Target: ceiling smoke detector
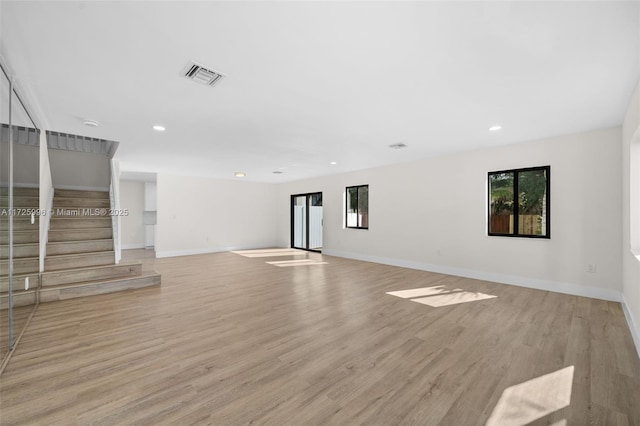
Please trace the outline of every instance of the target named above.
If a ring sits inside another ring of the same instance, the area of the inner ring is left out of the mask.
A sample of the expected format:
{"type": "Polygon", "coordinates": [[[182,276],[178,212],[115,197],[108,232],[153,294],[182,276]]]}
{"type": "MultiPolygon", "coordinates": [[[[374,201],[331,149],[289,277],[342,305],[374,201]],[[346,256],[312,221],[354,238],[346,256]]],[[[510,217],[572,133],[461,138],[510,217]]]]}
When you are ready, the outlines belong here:
{"type": "Polygon", "coordinates": [[[186,68],[184,75],[187,78],[201,84],[209,86],[213,86],[226,76],[219,72],[201,65],[195,62],[191,62],[186,68]]]}
{"type": "Polygon", "coordinates": [[[397,144],[393,144],[389,145],[390,148],[395,149],[400,149],[407,148],[407,145],[403,143],[395,143],[397,144]]]}

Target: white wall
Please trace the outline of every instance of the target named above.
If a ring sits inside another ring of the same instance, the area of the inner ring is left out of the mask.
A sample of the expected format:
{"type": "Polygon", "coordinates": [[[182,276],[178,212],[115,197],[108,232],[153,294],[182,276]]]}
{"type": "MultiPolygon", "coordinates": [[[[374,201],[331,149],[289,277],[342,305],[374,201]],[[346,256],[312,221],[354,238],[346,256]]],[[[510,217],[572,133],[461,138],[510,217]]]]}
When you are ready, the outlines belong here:
{"type": "Polygon", "coordinates": [[[81,152],[70,151],[55,149],[49,149],[50,164],[52,177],[54,188],[61,189],[109,190],[111,175],[111,166],[109,157],[103,155],[81,152]]]}
{"type": "Polygon", "coordinates": [[[276,185],[229,180],[222,180],[194,177],[187,177],[159,173],[157,180],[157,229],[156,256],[162,257],[222,251],[233,249],[273,247],[277,239],[276,221],[276,185]]]}
{"type": "Polygon", "coordinates": [[[130,215],[121,217],[121,235],[122,249],[144,248],[144,234],[143,217],[145,190],[144,182],[134,181],[120,180],[120,186],[119,190],[120,196],[120,209],[128,209],[130,215]]]}
{"type": "Polygon", "coordinates": [[[324,210],[324,253],[527,286],[614,300],[620,300],[621,282],[621,212],[620,127],[482,150],[473,152],[280,185],[278,189],[278,245],[289,246],[290,194],[322,191],[324,210]],[[486,188],[487,172],[505,169],[551,165],[551,239],[488,237],[486,230],[486,188]],[[369,230],[343,229],[345,187],[369,183],[369,230]],[[597,264],[596,273],[587,273],[588,263],[597,264]]]}
{"type": "Polygon", "coordinates": [[[640,151],[640,83],[632,96],[624,121],[622,135],[622,169],[623,173],[622,186],[623,191],[622,204],[622,244],[623,282],[622,290],[623,296],[623,304],[637,349],[640,355],[640,249],[639,244],[640,210],[640,151]]]}
{"type": "MultiPolygon", "coordinates": [[[[39,171],[38,175],[39,181],[39,207],[41,211],[49,212],[52,208],[54,193],[50,168],[48,152],[46,140],[46,133],[43,128],[40,133],[39,158],[39,171]]],[[[49,229],[51,214],[39,216],[39,271],[44,271],[44,262],[46,254],[46,248],[48,240],[49,229]]]]}

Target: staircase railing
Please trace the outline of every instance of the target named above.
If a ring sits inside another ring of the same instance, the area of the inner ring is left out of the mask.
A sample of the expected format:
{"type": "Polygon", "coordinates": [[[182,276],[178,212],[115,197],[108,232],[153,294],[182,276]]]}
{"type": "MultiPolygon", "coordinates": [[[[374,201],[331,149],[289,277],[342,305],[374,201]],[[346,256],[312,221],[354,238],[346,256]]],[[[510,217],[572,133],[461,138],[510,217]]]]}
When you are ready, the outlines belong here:
{"type": "MultiPolygon", "coordinates": [[[[119,188],[120,174],[119,163],[117,160],[111,159],[111,171],[110,196],[110,204],[113,212],[120,212],[120,203],[119,188]]],[[[113,214],[112,217],[113,240],[115,256],[115,263],[118,264],[121,259],[121,237],[120,214],[113,214]]]]}
{"type": "Polygon", "coordinates": [[[40,135],[40,141],[39,152],[40,156],[39,167],[40,171],[39,176],[39,210],[40,214],[39,221],[39,271],[44,272],[44,262],[46,254],[46,249],[48,241],[49,230],[51,214],[53,203],[54,191],[51,172],[50,165],[46,132],[41,128],[40,135]]]}

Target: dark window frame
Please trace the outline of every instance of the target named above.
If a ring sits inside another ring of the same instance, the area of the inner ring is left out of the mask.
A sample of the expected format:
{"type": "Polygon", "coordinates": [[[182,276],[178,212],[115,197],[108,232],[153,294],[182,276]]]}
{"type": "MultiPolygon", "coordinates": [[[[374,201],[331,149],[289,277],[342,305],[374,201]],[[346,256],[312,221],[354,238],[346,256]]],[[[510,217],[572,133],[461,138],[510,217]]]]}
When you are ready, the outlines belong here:
{"type": "MultiPolygon", "coordinates": [[[[345,196],[345,227],[348,229],[362,229],[367,230],[369,229],[368,225],[366,226],[362,226],[358,223],[354,226],[349,226],[348,222],[349,206],[349,190],[356,187],[356,206],[355,210],[357,219],[357,222],[360,222],[359,213],[359,188],[367,187],[367,194],[369,189],[369,184],[364,184],[362,185],[355,185],[346,187],[345,196]]],[[[368,215],[369,208],[368,197],[367,200],[367,213],[368,215]]]]}
{"type": "Polygon", "coordinates": [[[487,177],[487,231],[489,236],[528,238],[551,239],[551,226],[550,179],[550,165],[542,166],[514,169],[496,171],[488,172],[487,177]],[[519,226],[519,209],[518,196],[519,198],[518,177],[520,172],[543,170],[546,172],[546,231],[544,235],[524,234],[520,234],[518,230],[519,226]],[[491,232],[491,175],[504,174],[506,173],[513,173],[514,178],[513,189],[513,217],[513,233],[499,233],[491,232]]]}
{"type": "Polygon", "coordinates": [[[318,192],[295,194],[290,195],[290,248],[312,252],[321,253],[321,249],[308,248],[310,237],[309,216],[310,206],[323,206],[323,192],[318,192]],[[294,202],[297,197],[305,197],[305,221],[306,225],[305,234],[305,239],[307,247],[295,247],[294,222],[294,202]],[[313,196],[319,196],[320,204],[312,204],[311,201],[313,196]]]}

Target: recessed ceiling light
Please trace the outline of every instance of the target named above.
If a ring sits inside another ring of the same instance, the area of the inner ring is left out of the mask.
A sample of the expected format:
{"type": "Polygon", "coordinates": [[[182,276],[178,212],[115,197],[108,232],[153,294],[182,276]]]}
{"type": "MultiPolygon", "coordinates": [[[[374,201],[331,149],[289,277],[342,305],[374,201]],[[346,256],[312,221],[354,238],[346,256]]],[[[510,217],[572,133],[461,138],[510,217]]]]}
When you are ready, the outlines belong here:
{"type": "Polygon", "coordinates": [[[402,149],[407,148],[407,145],[401,142],[399,143],[397,143],[389,145],[390,148],[395,149],[402,149]]]}
{"type": "Polygon", "coordinates": [[[489,128],[489,131],[498,131],[502,129],[502,126],[498,125],[494,125],[489,128]]]}
{"type": "Polygon", "coordinates": [[[335,161],[330,162],[331,165],[335,165],[338,163],[335,161]]]}
{"type": "Polygon", "coordinates": [[[167,129],[163,126],[159,125],[154,125],[153,128],[155,130],[161,132],[165,131],[167,129]]]}
{"type": "Polygon", "coordinates": [[[234,175],[236,177],[246,177],[246,173],[244,172],[235,172],[234,175]]]}
{"type": "Polygon", "coordinates": [[[284,172],[280,170],[276,170],[276,171],[271,172],[274,174],[283,174],[284,172]]]}
{"type": "Polygon", "coordinates": [[[83,122],[86,126],[95,127],[99,126],[100,123],[98,121],[90,119],[85,119],[83,122]]]}

